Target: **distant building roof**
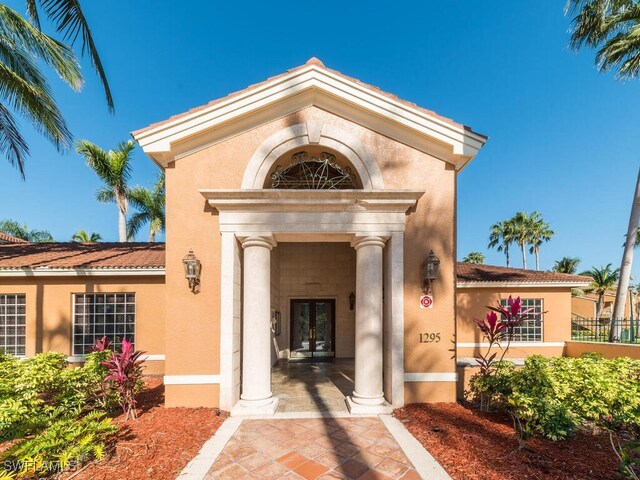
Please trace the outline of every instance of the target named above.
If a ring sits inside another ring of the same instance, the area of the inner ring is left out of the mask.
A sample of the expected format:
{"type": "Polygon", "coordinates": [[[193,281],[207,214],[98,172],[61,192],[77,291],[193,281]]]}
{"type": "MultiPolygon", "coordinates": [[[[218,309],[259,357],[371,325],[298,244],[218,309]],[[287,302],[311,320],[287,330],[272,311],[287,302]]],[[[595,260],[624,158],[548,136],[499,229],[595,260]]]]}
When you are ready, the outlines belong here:
{"type": "Polygon", "coordinates": [[[0,272],[24,270],[38,271],[57,270],[90,269],[109,270],[138,269],[158,269],[163,270],[165,265],[165,243],[80,243],[74,242],[52,243],[26,243],[4,244],[0,245],[0,272]]]}
{"type": "Polygon", "coordinates": [[[28,243],[28,242],[20,238],[7,234],[3,232],[0,232],[0,244],[11,243],[28,243]]]}
{"type": "Polygon", "coordinates": [[[502,285],[525,286],[529,285],[579,287],[584,287],[591,281],[590,277],[578,275],[544,271],[529,270],[488,265],[457,262],[457,281],[459,286],[498,286],[502,285]]]}

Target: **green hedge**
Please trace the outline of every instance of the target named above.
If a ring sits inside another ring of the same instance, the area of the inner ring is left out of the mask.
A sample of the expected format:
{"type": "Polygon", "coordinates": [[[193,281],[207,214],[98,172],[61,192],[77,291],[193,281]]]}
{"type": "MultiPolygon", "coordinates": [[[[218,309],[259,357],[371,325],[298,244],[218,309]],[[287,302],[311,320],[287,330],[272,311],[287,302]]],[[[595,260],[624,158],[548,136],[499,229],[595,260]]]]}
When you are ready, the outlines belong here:
{"type": "Polygon", "coordinates": [[[4,467],[0,472],[0,478],[27,478],[46,477],[73,466],[103,455],[106,440],[118,430],[105,415],[118,402],[104,381],[106,370],[101,364],[111,352],[106,351],[88,354],[84,366],[70,369],[63,354],[55,353],[44,353],[23,361],[0,353],[0,441],[18,440],[14,445],[0,455],[0,461],[4,467]]]}
{"type": "Polygon", "coordinates": [[[520,434],[525,438],[537,433],[554,440],[564,439],[577,429],[584,426],[595,425],[611,428],[623,428],[640,429],[640,361],[628,358],[604,359],[595,354],[586,354],[579,358],[533,356],[526,359],[524,367],[517,369],[505,362],[497,367],[495,375],[490,377],[474,376],[471,382],[471,390],[475,397],[506,408],[519,423],[520,434]]]}

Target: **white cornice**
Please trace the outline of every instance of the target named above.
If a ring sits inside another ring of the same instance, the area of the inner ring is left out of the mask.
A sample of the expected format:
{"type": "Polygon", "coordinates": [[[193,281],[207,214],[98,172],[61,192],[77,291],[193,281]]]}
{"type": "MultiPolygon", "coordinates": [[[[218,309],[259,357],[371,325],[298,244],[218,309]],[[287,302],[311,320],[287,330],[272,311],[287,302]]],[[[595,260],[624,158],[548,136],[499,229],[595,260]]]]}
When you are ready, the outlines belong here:
{"type": "Polygon", "coordinates": [[[201,189],[200,193],[205,197],[209,204],[220,212],[289,212],[296,211],[313,213],[318,212],[383,212],[404,213],[414,206],[424,192],[419,190],[293,190],[266,189],[244,190],[201,189]]]}
{"type": "Polygon", "coordinates": [[[457,288],[465,289],[474,288],[520,288],[547,287],[556,288],[560,287],[569,288],[583,288],[589,285],[588,283],[568,282],[457,282],[457,288]]]}
{"type": "Polygon", "coordinates": [[[474,157],[486,142],[486,137],[463,126],[445,120],[420,108],[409,105],[316,65],[308,65],[228,97],[223,98],[209,106],[193,111],[132,134],[147,154],[163,167],[176,158],[176,144],[186,140],[190,142],[189,150],[197,149],[193,137],[215,129],[223,132],[226,139],[249,127],[241,124],[227,132],[223,126],[254,114],[260,114],[262,123],[269,121],[310,105],[322,106],[336,99],[349,108],[342,110],[340,114],[353,121],[410,145],[422,151],[429,150],[424,141],[435,142],[448,148],[452,162],[459,171],[474,157]],[[406,135],[407,130],[419,135],[415,138],[406,135]],[[275,108],[276,104],[284,106],[288,102],[292,104],[284,108],[275,108]],[[273,111],[271,115],[263,115],[267,108],[273,111]],[[368,112],[366,116],[361,116],[362,111],[368,112]],[[380,124],[380,118],[388,125],[380,124]]]}
{"type": "Polygon", "coordinates": [[[165,268],[20,268],[18,269],[0,269],[0,277],[84,277],[89,276],[94,277],[98,276],[102,277],[123,276],[165,276],[165,268]]]}

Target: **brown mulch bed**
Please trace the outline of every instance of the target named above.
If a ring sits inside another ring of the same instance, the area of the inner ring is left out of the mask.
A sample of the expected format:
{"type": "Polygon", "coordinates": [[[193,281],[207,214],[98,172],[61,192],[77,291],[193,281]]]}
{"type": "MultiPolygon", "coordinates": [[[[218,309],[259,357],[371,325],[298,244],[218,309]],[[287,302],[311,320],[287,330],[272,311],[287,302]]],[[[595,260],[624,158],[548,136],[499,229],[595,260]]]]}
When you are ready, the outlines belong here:
{"type": "Polygon", "coordinates": [[[120,428],[112,447],[110,456],[97,463],[91,465],[73,476],[73,480],[111,480],[115,478],[119,480],[137,479],[173,480],[198,452],[202,446],[217,430],[228,414],[213,408],[164,408],[164,386],[159,378],[147,378],[147,387],[138,397],[138,419],[123,421],[122,417],[115,418],[115,422],[120,428]]]}
{"type": "Polygon", "coordinates": [[[623,478],[619,473],[618,461],[611,449],[608,433],[592,434],[580,433],[564,441],[555,442],[542,438],[529,439],[522,450],[516,451],[519,444],[509,417],[496,413],[484,413],[460,404],[442,403],[438,404],[413,404],[397,410],[393,413],[436,459],[454,480],[495,480],[518,479],[553,480],[613,480],[623,478]]]}

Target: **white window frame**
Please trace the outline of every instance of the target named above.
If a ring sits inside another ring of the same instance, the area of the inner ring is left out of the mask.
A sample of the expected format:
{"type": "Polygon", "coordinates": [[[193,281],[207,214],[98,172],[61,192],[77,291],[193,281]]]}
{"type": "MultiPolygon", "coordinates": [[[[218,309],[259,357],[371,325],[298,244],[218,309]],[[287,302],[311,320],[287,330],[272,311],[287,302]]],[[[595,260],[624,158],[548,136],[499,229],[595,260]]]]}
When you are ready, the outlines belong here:
{"type": "MultiPolygon", "coordinates": [[[[515,331],[513,336],[517,339],[512,338],[511,342],[525,343],[538,344],[544,342],[544,298],[540,297],[536,297],[528,298],[521,297],[522,305],[521,310],[525,310],[531,307],[525,305],[525,301],[540,301],[540,310],[539,314],[540,318],[539,320],[540,326],[540,340],[524,340],[520,338],[522,334],[515,331]]],[[[500,305],[503,307],[508,307],[508,299],[502,298],[500,300],[500,305]]],[[[504,317],[501,318],[504,320],[504,317]]]]}
{"type": "Polygon", "coordinates": [[[4,298],[5,302],[3,305],[5,308],[5,313],[0,315],[0,316],[4,321],[4,331],[0,337],[0,349],[10,355],[18,357],[26,357],[27,326],[26,323],[27,314],[26,297],[26,293],[0,293],[0,297],[4,298]],[[6,333],[6,328],[10,328],[6,325],[7,316],[6,309],[8,305],[5,300],[9,297],[15,297],[15,303],[11,304],[11,305],[16,307],[16,311],[13,315],[16,321],[14,327],[16,331],[12,337],[13,343],[9,346],[13,347],[13,351],[7,351],[8,341],[7,343],[8,337],[6,333]],[[24,313],[20,315],[17,311],[17,306],[24,306],[24,313]],[[24,335],[18,335],[17,331],[18,327],[24,327],[24,335]],[[18,337],[24,337],[24,341],[23,345],[18,345],[18,337]],[[18,318],[19,316],[23,317],[24,324],[18,325],[18,318]],[[18,347],[22,347],[25,351],[22,353],[17,353],[18,347]],[[23,297],[23,303],[18,303],[18,297],[23,297]]]}
{"type": "MultiPolygon", "coordinates": [[[[128,291],[126,292],[80,292],[72,294],[72,321],[71,330],[71,355],[74,357],[81,357],[89,353],[83,350],[90,344],[84,342],[79,345],[76,342],[76,335],[82,335],[83,339],[89,336],[94,336],[94,341],[106,335],[111,341],[115,341],[115,326],[116,328],[115,316],[117,312],[113,311],[114,319],[113,323],[104,322],[105,330],[108,325],[114,325],[114,333],[110,338],[110,334],[104,333],[94,333],[90,334],[84,333],[80,334],[76,334],[76,326],[77,314],[76,309],[77,305],[77,297],[80,296],[113,295],[125,295],[125,303],[114,302],[113,306],[120,304],[125,305],[125,311],[121,314],[126,315],[133,314],[133,333],[126,332],[125,335],[128,341],[133,341],[134,347],[136,342],[137,304],[137,296],[135,292],[128,291]],[[133,312],[126,312],[126,306],[132,304],[127,301],[127,295],[133,295],[133,312]],[[76,352],[76,346],[81,346],[83,351],[76,352]]],[[[125,328],[128,323],[125,316],[125,328]]],[[[95,300],[89,304],[96,305],[95,300]]],[[[94,315],[98,312],[91,312],[90,315],[94,315]]],[[[83,312],[82,315],[87,315],[87,312],[83,312]]],[[[105,300],[104,305],[108,304],[105,300]]],[[[120,345],[116,341],[116,345],[120,345]]]]}

